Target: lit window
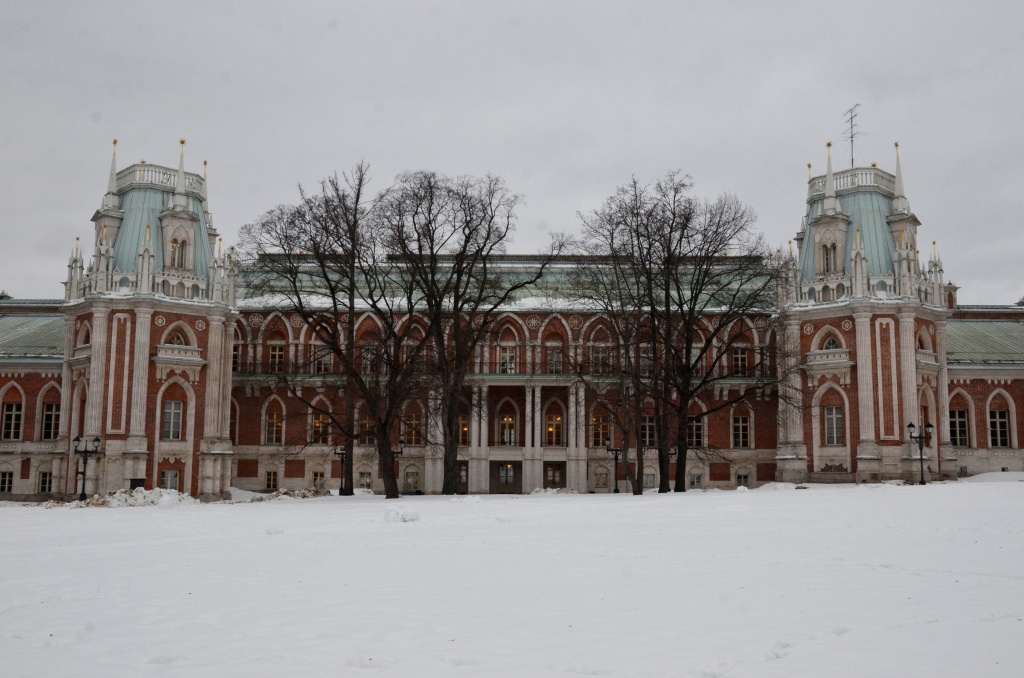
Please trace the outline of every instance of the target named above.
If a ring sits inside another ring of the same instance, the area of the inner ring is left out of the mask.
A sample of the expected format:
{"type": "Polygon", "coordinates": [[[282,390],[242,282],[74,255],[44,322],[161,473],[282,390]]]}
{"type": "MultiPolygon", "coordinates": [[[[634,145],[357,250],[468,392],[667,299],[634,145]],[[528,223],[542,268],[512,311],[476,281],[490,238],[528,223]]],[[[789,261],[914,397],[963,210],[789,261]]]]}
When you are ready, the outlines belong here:
{"type": "Polygon", "coordinates": [[[59,434],[60,418],[60,403],[45,403],[43,406],[43,414],[41,430],[41,438],[44,440],[56,440],[59,434]]]}
{"type": "Polygon", "coordinates": [[[2,440],[21,440],[22,418],[22,405],[20,402],[14,403],[10,402],[3,405],[2,440]]]}
{"type": "Polygon", "coordinates": [[[330,418],[328,414],[321,412],[315,412],[312,417],[312,425],[310,437],[310,443],[315,444],[329,444],[330,440],[330,418]]]}
{"type": "Polygon", "coordinates": [[[548,446],[560,446],[563,444],[562,439],[562,416],[559,414],[548,414],[546,420],[546,440],[545,444],[548,446]]]}
{"type": "Polygon", "coordinates": [[[967,410],[951,410],[949,414],[950,420],[950,441],[952,446],[959,447],[965,447],[969,446],[968,420],[968,414],[967,410]]]}
{"type": "Polygon", "coordinates": [[[265,471],[265,489],[270,490],[276,490],[278,487],[278,474],[277,470],[265,471]]]}
{"type": "Polygon", "coordinates": [[[283,444],[283,419],[281,411],[271,410],[267,412],[265,426],[265,444],[272,445],[278,445],[283,444]]]}
{"type": "Polygon", "coordinates": [[[990,446],[994,448],[997,447],[1009,447],[1009,419],[1007,410],[992,410],[989,414],[990,436],[990,446]]]}
{"type": "Polygon", "coordinates": [[[515,445],[515,419],[511,414],[502,416],[499,424],[500,428],[499,430],[500,444],[505,445],[515,445]]]}
{"type": "Polygon", "coordinates": [[[459,445],[470,445],[470,429],[469,414],[461,414],[459,417],[459,445]]]}
{"type": "Polygon", "coordinates": [[[163,410],[162,431],[161,436],[163,440],[182,440],[182,431],[183,409],[184,403],[181,401],[168,401],[163,402],[163,410]]]}
{"type": "Polygon", "coordinates": [[[732,440],[734,448],[748,448],[750,445],[750,436],[749,417],[745,416],[733,416],[733,423],[732,440]]]}
{"type": "Polygon", "coordinates": [[[834,446],[840,446],[845,444],[845,433],[843,408],[836,406],[824,407],[825,441],[825,445],[834,446]]]}
{"type": "Polygon", "coordinates": [[[610,438],[610,432],[609,419],[607,413],[597,413],[592,416],[591,439],[591,446],[596,448],[605,446],[605,440],[610,438]]]}

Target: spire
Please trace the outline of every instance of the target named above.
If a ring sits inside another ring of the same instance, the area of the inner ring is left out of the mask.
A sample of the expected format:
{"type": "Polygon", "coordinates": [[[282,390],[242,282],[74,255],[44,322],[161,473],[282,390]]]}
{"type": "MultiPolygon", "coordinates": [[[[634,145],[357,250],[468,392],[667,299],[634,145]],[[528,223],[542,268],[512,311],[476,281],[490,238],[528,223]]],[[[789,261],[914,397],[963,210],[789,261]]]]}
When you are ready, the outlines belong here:
{"type": "Polygon", "coordinates": [[[173,209],[185,209],[186,205],[185,193],[184,150],[186,139],[179,139],[180,151],[179,164],[176,181],[174,196],[172,202],[173,209]]]}
{"type": "Polygon", "coordinates": [[[831,149],[832,143],[830,140],[826,145],[828,152],[827,169],[826,173],[825,192],[824,210],[826,214],[835,214],[840,212],[840,206],[835,194],[835,185],[832,167],[831,156],[831,149]]]}
{"type": "Polygon", "coordinates": [[[902,175],[899,152],[899,141],[895,142],[896,156],[895,179],[895,194],[893,202],[893,212],[907,214],[910,212],[909,203],[905,195],[904,185],[902,175]]]}
{"type": "Polygon", "coordinates": [[[107,192],[102,201],[101,209],[108,210],[117,210],[119,207],[119,199],[117,195],[116,164],[116,151],[117,139],[113,139],[113,150],[107,192]]]}

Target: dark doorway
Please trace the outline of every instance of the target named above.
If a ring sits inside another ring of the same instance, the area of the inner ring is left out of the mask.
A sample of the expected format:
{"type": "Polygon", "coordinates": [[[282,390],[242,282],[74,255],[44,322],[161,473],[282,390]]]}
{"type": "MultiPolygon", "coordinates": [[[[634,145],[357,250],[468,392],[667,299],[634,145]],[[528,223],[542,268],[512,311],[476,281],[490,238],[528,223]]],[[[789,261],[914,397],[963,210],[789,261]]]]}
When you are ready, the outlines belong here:
{"type": "Polygon", "coordinates": [[[469,465],[468,461],[456,461],[456,494],[468,494],[469,490],[468,489],[469,484],[468,480],[469,470],[469,465]]]}
{"type": "Polygon", "coordinates": [[[491,462],[490,475],[490,492],[493,494],[522,494],[522,462],[491,462]]]}

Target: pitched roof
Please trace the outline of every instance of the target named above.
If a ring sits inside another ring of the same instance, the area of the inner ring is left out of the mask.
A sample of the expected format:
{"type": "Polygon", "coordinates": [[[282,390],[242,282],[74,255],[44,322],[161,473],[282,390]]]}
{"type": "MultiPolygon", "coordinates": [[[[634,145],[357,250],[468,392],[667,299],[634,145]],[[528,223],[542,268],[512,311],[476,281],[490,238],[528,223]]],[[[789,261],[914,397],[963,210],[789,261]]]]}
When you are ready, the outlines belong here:
{"type": "Polygon", "coordinates": [[[1024,322],[1009,320],[950,320],[947,325],[946,336],[947,363],[1001,364],[1016,363],[1024,364],[1024,322]]]}
{"type": "Polygon", "coordinates": [[[64,316],[59,314],[0,314],[0,358],[43,357],[53,357],[62,358],[64,352],[65,330],[64,316]]]}

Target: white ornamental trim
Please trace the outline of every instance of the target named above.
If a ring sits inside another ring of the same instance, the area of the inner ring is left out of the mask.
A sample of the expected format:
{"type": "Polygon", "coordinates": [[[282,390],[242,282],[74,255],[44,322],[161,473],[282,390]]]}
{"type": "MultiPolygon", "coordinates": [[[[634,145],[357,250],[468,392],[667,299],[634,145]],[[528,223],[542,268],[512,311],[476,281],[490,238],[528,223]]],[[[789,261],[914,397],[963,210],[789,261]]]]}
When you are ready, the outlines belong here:
{"type": "Polygon", "coordinates": [[[154,318],[154,324],[159,327],[163,327],[166,323],[166,319],[163,315],[159,315],[154,318]]]}
{"type": "Polygon", "coordinates": [[[845,331],[849,331],[852,329],[853,325],[851,321],[847,319],[842,322],[842,329],[845,331]]]}
{"type": "Polygon", "coordinates": [[[572,315],[569,319],[569,325],[572,329],[577,330],[582,326],[583,322],[582,318],[578,315],[572,315]]]}
{"type": "Polygon", "coordinates": [[[204,320],[200,319],[195,322],[195,326],[198,331],[204,331],[206,328],[206,324],[204,320]]]}
{"type": "Polygon", "coordinates": [[[263,323],[263,316],[260,314],[254,314],[249,317],[248,321],[251,327],[255,328],[259,328],[263,323]]]}
{"type": "Polygon", "coordinates": [[[809,323],[804,326],[803,330],[805,334],[809,335],[813,333],[814,329],[812,324],[809,323]]]}
{"type": "Polygon", "coordinates": [[[535,315],[531,315],[527,317],[526,323],[528,327],[532,330],[536,330],[539,326],[541,321],[539,317],[535,315]]]}

